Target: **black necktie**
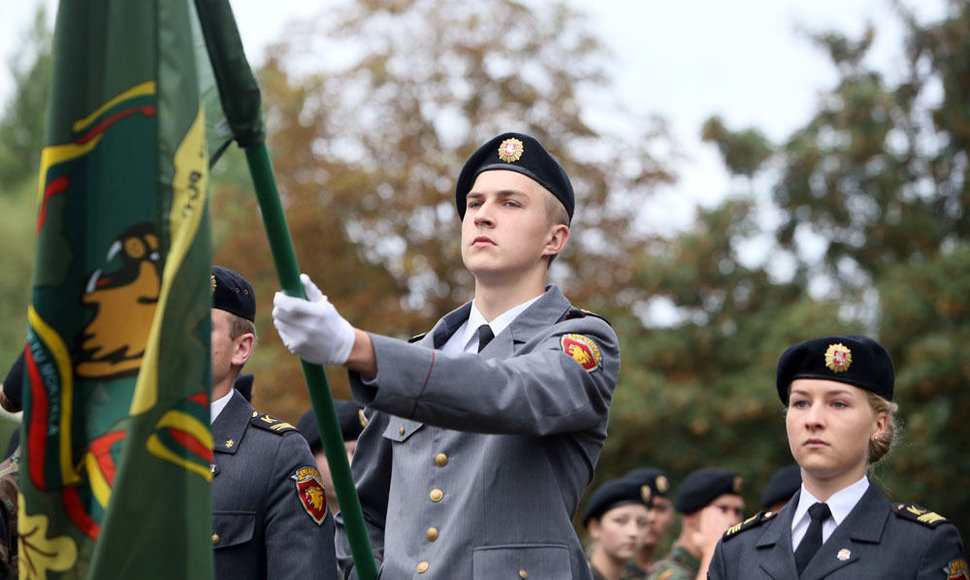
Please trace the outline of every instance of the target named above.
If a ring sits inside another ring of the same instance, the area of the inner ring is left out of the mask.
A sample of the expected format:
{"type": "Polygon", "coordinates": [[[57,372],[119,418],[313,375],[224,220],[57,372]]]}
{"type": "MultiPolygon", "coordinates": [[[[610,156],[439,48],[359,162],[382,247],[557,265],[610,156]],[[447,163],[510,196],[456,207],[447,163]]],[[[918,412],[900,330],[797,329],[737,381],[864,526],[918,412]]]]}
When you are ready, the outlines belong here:
{"type": "Polygon", "coordinates": [[[830,508],[824,503],[816,503],[808,509],[811,520],[809,527],[804,537],[795,551],[795,557],[796,567],[800,575],[822,544],[822,523],[831,516],[830,508]]]}
{"type": "Polygon", "coordinates": [[[478,352],[481,352],[485,347],[494,337],[492,330],[488,324],[484,324],[477,328],[478,338],[478,352]]]}

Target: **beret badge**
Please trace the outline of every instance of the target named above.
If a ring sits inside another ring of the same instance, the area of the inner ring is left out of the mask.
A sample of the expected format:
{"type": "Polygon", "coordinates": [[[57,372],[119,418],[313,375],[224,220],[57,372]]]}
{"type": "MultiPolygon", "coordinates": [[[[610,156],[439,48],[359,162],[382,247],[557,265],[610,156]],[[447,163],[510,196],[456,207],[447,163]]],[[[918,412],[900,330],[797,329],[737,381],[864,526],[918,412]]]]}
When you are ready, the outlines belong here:
{"type": "Polygon", "coordinates": [[[732,482],[732,488],[735,494],[741,494],[743,487],[743,480],[741,476],[735,476],[732,482]]]}
{"type": "Polygon", "coordinates": [[[844,372],[848,370],[852,362],[851,350],[840,343],[836,343],[829,346],[825,354],[825,363],[826,367],[836,373],[844,372]]]}
{"type": "Polygon", "coordinates": [[[498,150],[498,158],[505,162],[510,163],[518,161],[522,156],[524,149],[522,141],[515,138],[508,138],[501,143],[498,150]]]}
{"type": "Polygon", "coordinates": [[[651,501],[651,497],[652,493],[649,485],[642,485],[640,489],[642,498],[645,503],[649,503],[651,501]]]}
{"type": "Polygon", "coordinates": [[[669,481],[664,475],[660,475],[656,477],[655,483],[656,489],[661,493],[666,493],[669,489],[669,481]]]}
{"type": "Polygon", "coordinates": [[[215,275],[210,275],[210,290],[213,294],[215,292],[217,284],[216,280],[215,275]]]}

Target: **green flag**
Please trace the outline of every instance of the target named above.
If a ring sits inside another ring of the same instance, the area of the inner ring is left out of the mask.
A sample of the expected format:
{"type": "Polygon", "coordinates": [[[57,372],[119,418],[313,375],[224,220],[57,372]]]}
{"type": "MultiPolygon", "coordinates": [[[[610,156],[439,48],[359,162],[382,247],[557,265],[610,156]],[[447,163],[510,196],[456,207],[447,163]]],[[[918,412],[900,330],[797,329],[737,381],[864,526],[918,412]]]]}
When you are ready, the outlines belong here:
{"type": "Polygon", "coordinates": [[[38,192],[37,245],[27,339],[27,366],[24,401],[24,457],[20,465],[19,558],[20,578],[212,578],[210,481],[212,446],[209,424],[210,363],[209,359],[211,246],[208,207],[208,157],[188,1],[61,0],[54,33],[52,97],[38,192]]]}

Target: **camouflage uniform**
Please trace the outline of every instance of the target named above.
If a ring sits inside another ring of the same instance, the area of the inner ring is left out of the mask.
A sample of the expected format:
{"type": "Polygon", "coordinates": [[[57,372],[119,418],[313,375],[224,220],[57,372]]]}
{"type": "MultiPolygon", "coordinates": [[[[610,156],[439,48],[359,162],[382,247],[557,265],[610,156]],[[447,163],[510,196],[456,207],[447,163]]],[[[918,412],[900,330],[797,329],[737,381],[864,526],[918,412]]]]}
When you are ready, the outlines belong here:
{"type": "Polygon", "coordinates": [[[18,480],[20,450],[19,445],[10,456],[0,464],[0,579],[16,578],[18,574],[17,547],[18,480]]]}
{"type": "MultiPolygon", "coordinates": [[[[644,573],[637,567],[632,567],[628,565],[624,570],[618,580],[644,580],[646,577],[644,573]]],[[[590,568],[592,573],[593,580],[605,580],[604,576],[594,567],[591,564],[590,568]]]]}
{"type": "Polygon", "coordinates": [[[676,542],[667,557],[657,563],[647,580],[694,580],[699,572],[700,566],[700,561],[696,558],[685,548],[676,542]]]}

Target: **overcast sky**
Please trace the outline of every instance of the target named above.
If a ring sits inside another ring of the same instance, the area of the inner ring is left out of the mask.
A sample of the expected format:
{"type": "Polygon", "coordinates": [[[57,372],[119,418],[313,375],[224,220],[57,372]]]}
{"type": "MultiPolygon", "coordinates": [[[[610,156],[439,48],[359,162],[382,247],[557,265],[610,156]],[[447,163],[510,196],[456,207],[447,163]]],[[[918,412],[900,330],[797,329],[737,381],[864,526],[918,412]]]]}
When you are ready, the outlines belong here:
{"type": "MultiPolygon", "coordinates": [[[[819,92],[831,86],[835,78],[823,55],[806,40],[799,30],[837,29],[858,36],[867,21],[875,22],[879,31],[873,62],[888,71],[899,57],[900,31],[887,0],[737,0],[730,2],[683,0],[676,2],[653,0],[598,0],[594,2],[569,1],[592,18],[593,28],[614,52],[613,68],[623,100],[638,113],[659,115],[667,119],[675,139],[690,157],[678,169],[681,179],[673,193],[706,203],[722,197],[730,187],[712,146],[699,143],[700,124],[711,114],[720,114],[730,129],[757,125],[773,139],[782,139],[811,116],[819,92]]],[[[264,45],[282,36],[289,21],[320,12],[328,3],[318,0],[236,0],[233,5],[250,61],[258,62],[264,45]]],[[[7,1],[0,24],[0,55],[4,56],[0,80],[0,102],[7,102],[12,82],[5,63],[33,16],[37,0],[7,1]]],[[[923,18],[936,18],[943,12],[944,0],[903,0],[923,18]]],[[[57,1],[46,0],[53,16],[57,1]]]]}

